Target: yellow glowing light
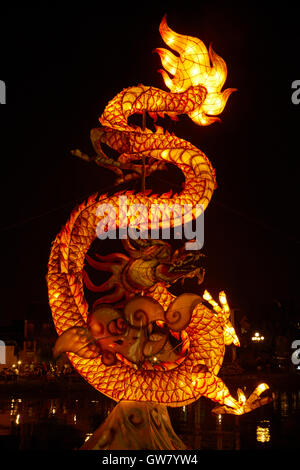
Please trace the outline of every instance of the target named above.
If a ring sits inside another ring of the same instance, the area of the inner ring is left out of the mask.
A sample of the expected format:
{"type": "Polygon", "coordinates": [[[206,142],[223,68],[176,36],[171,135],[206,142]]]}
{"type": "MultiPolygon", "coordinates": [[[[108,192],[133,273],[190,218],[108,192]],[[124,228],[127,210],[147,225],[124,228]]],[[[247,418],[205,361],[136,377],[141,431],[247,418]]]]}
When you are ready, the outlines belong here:
{"type": "Polygon", "coordinates": [[[224,326],[224,334],[225,344],[228,345],[233,343],[236,346],[240,346],[240,343],[235,331],[235,330],[231,324],[231,323],[227,321],[227,322],[224,326]]]}
{"type": "MultiPolygon", "coordinates": [[[[176,71],[172,80],[165,71],[161,72],[166,85],[172,92],[182,92],[193,86],[195,87],[201,85],[207,90],[207,94],[206,98],[200,107],[189,114],[192,120],[199,125],[208,125],[218,119],[213,117],[221,113],[225,106],[228,98],[235,89],[228,89],[221,91],[227,77],[227,69],[225,61],[212,50],[211,46],[208,51],[204,44],[200,39],[175,33],[168,25],[165,16],[160,25],[160,32],[165,43],[178,53],[176,71]]],[[[170,71],[163,61],[168,52],[170,57],[176,57],[167,50],[161,48],[157,50],[162,60],[162,64],[169,73],[170,71]]]]}
{"type": "Polygon", "coordinates": [[[270,429],[270,423],[267,419],[260,424],[264,424],[264,426],[260,426],[258,425],[256,429],[256,438],[257,442],[265,443],[270,441],[271,440],[270,429]]]}
{"type": "Polygon", "coordinates": [[[91,433],[87,433],[85,437],[85,441],[83,442],[87,442],[89,439],[93,434],[91,433]]]}
{"type": "Polygon", "coordinates": [[[255,332],[254,337],[253,335],[251,339],[253,339],[251,340],[257,342],[264,341],[265,338],[258,332],[255,332]]]}
{"type": "Polygon", "coordinates": [[[219,294],[219,298],[220,302],[222,305],[226,305],[227,303],[227,299],[226,295],[224,291],[221,291],[219,294]]]}
{"type": "Polygon", "coordinates": [[[196,66],[192,66],[194,67],[191,67],[190,71],[190,75],[193,77],[195,77],[199,72],[199,68],[196,66]]]}
{"type": "Polygon", "coordinates": [[[268,389],[269,389],[269,387],[266,383],[262,383],[258,385],[255,391],[260,395],[263,392],[268,389]]]}
{"type": "Polygon", "coordinates": [[[230,311],[229,306],[228,304],[226,295],[224,291],[221,291],[219,294],[219,300],[223,307],[224,312],[228,314],[230,311]]]}
{"type": "MultiPolygon", "coordinates": [[[[234,399],[232,398],[234,397],[228,397],[224,399],[224,404],[232,408],[236,408],[236,403],[234,399]]],[[[240,407],[240,410],[237,410],[237,414],[242,414],[242,407],[240,407]]]]}
{"type": "Polygon", "coordinates": [[[206,290],[205,289],[203,296],[204,300],[207,300],[216,312],[218,313],[222,311],[221,307],[218,304],[212,297],[208,291],[206,290]]]}
{"type": "Polygon", "coordinates": [[[246,397],[244,393],[241,389],[238,389],[237,392],[238,396],[238,400],[241,404],[245,404],[246,400],[246,397]]]}
{"type": "Polygon", "coordinates": [[[208,301],[212,299],[212,297],[208,291],[206,289],[203,294],[204,301],[205,300],[207,300],[208,301]]]}
{"type": "Polygon", "coordinates": [[[222,310],[220,306],[218,305],[216,301],[212,300],[208,302],[213,306],[213,308],[216,312],[220,312],[222,310]]]}

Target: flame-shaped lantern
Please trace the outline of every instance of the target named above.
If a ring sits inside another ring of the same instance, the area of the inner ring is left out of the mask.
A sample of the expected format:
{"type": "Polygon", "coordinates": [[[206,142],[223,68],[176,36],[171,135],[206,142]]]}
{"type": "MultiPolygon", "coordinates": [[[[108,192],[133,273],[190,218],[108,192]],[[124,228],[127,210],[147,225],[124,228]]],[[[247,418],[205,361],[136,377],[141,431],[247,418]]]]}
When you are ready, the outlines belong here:
{"type": "Polygon", "coordinates": [[[178,57],[171,52],[162,48],[157,48],[155,51],[159,53],[163,66],[165,70],[160,70],[166,85],[172,93],[185,92],[189,87],[203,86],[207,93],[205,99],[201,105],[189,114],[190,118],[197,124],[202,125],[208,125],[220,118],[215,117],[222,112],[230,95],[235,89],[231,88],[221,91],[227,76],[227,69],[225,61],[213,51],[211,46],[207,49],[201,40],[193,37],[178,34],[171,30],[167,24],[166,17],[164,17],[159,28],[162,38],[169,47],[179,53],[178,57]],[[167,74],[173,75],[173,79],[167,74]]]}

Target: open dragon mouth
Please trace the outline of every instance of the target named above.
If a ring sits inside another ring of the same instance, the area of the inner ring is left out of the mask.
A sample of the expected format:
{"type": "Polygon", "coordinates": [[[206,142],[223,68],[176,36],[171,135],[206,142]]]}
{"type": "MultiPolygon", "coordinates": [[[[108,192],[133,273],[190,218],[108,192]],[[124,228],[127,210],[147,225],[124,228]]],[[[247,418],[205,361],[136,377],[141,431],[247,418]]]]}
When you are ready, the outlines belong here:
{"type": "Polygon", "coordinates": [[[150,292],[154,285],[159,282],[166,284],[171,284],[179,281],[183,284],[186,279],[196,278],[199,285],[203,282],[205,271],[203,265],[204,255],[196,251],[188,252],[182,247],[174,251],[171,244],[163,240],[143,239],[127,239],[122,240],[122,244],[128,254],[115,252],[104,255],[98,255],[99,246],[96,244],[86,255],[86,265],[83,271],[84,292],[90,306],[94,308],[98,305],[106,303],[121,308],[132,296],[150,292]]]}
{"type": "Polygon", "coordinates": [[[199,252],[193,253],[187,253],[182,250],[176,250],[172,258],[172,263],[168,268],[168,272],[172,275],[178,278],[175,280],[180,280],[183,285],[185,279],[192,278],[197,278],[198,284],[201,284],[203,281],[205,273],[205,269],[203,265],[203,261],[206,256],[199,252]]]}
{"type": "Polygon", "coordinates": [[[186,279],[197,279],[197,284],[199,285],[203,282],[205,274],[205,268],[201,267],[189,265],[190,266],[177,267],[172,265],[168,266],[160,267],[160,271],[159,274],[161,278],[167,282],[171,282],[174,283],[180,281],[183,286],[186,279]]]}

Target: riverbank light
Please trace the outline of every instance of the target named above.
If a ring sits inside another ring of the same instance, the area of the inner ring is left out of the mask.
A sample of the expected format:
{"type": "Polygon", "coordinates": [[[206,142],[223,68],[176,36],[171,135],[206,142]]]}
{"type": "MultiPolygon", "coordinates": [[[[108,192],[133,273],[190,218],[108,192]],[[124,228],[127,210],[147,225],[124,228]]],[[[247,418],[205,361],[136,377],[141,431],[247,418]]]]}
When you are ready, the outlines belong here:
{"type": "Polygon", "coordinates": [[[251,339],[252,339],[253,342],[259,342],[264,341],[265,338],[258,332],[255,332],[251,339]]]}

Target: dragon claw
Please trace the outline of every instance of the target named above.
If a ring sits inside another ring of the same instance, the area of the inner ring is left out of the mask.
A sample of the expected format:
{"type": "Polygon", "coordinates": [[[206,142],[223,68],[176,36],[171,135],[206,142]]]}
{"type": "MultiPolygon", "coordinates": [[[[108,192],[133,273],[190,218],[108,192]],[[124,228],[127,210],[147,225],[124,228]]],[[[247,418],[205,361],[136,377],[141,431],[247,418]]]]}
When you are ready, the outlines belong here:
{"type": "Polygon", "coordinates": [[[266,384],[262,383],[257,386],[251,395],[247,398],[242,390],[240,389],[237,390],[238,400],[235,400],[231,397],[226,398],[224,401],[224,405],[213,408],[212,412],[216,414],[230,414],[241,415],[249,412],[261,406],[268,404],[273,401],[271,397],[266,397],[260,398],[260,395],[270,387],[266,384]]]}

